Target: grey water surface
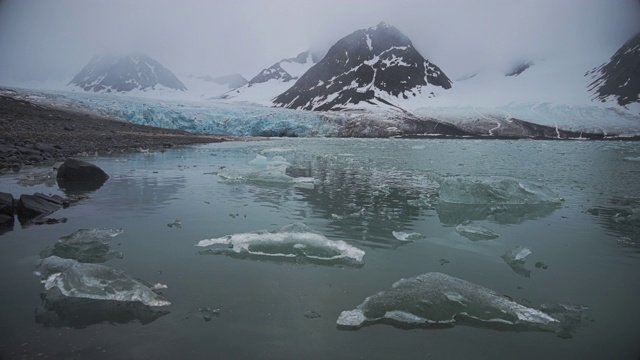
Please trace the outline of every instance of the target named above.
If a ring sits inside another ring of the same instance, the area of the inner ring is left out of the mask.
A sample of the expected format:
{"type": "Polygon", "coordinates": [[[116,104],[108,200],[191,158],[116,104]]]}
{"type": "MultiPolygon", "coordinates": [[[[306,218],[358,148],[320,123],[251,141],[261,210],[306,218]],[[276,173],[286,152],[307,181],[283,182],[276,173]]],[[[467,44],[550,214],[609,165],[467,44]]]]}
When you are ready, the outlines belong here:
{"type": "MultiPolygon", "coordinates": [[[[637,142],[353,139],[284,139],[268,141],[215,144],[157,152],[83,158],[103,168],[111,178],[80,203],[51,215],[70,219],[66,223],[23,227],[18,224],[0,236],[0,358],[121,359],[413,359],[417,358],[532,359],[638,359],[640,353],[640,148],[637,142]],[[172,305],[151,308],[138,302],[120,302],[48,295],[34,269],[44,249],[51,248],[59,238],[90,228],[122,229],[122,233],[110,240],[111,251],[123,254],[101,263],[150,284],[167,285],[157,292],[172,305]],[[401,326],[407,311],[418,308],[422,317],[433,303],[404,292],[391,306],[393,322],[374,321],[368,326],[343,329],[337,324],[338,317],[400,281],[435,272],[465,281],[465,293],[447,293],[448,316],[437,326],[401,326]],[[484,309],[468,302],[476,288],[554,317],[559,307],[581,310],[552,329],[513,326],[507,321],[491,322],[465,315],[465,306],[484,309]],[[493,236],[473,236],[476,228],[493,236]]],[[[45,172],[47,168],[0,176],[0,190],[18,196],[23,193],[64,194],[53,181],[30,181],[26,175],[45,172]]]]}

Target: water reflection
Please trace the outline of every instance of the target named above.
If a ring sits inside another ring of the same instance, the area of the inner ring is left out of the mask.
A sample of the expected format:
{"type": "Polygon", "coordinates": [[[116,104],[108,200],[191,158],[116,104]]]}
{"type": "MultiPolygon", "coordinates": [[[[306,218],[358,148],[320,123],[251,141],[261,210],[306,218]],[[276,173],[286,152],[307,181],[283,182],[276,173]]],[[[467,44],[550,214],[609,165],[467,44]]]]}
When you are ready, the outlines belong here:
{"type": "Polygon", "coordinates": [[[633,249],[637,252],[640,252],[640,200],[633,198],[614,198],[610,200],[611,205],[593,207],[587,210],[588,213],[597,217],[596,222],[600,224],[612,234],[617,237],[617,243],[621,246],[633,249]]]}
{"type": "Polygon", "coordinates": [[[499,205],[477,204],[463,204],[441,203],[436,207],[436,211],[441,222],[445,225],[454,226],[462,223],[466,221],[478,221],[487,220],[499,224],[518,224],[530,220],[540,219],[549,216],[561,206],[558,204],[539,204],[517,205],[499,205]]]}

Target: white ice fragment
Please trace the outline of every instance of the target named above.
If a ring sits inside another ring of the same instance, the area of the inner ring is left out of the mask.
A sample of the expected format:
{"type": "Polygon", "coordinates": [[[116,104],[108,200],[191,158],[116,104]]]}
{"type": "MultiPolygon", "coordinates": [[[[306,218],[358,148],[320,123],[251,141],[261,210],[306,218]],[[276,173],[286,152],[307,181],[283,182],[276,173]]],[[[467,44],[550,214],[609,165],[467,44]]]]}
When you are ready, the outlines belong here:
{"type": "Polygon", "coordinates": [[[425,236],[419,233],[415,232],[410,233],[397,231],[392,231],[393,236],[398,240],[401,241],[414,241],[425,237],[425,236]]]}
{"type": "Polygon", "coordinates": [[[361,310],[356,309],[354,310],[346,311],[342,311],[337,320],[337,325],[341,326],[350,327],[360,327],[367,319],[361,310]]]}
{"type": "Polygon", "coordinates": [[[274,232],[262,231],[228,235],[221,237],[202,240],[195,246],[204,247],[223,245],[223,247],[212,249],[213,254],[224,254],[232,256],[240,256],[244,254],[266,258],[303,258],[320,263],[332,264],[338,262],[353,265],[362,265],[365,252],[341,240],[329,240],[322,234],[313,230],[301,223],[296,223],[282,227],[280,230],[274,232]]]}

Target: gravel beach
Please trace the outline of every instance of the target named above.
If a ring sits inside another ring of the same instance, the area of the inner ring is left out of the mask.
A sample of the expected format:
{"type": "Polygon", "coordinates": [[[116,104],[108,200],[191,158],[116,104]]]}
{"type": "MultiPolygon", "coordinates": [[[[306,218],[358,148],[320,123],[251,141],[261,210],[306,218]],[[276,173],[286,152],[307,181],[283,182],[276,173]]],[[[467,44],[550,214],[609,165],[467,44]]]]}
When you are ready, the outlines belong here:
{"type": "Polygon", "coordinates": [[[148,149],[169,148],[175,146],[210,143],[245,139],[214,135],[194,134],[179,130],[157,128],[133,124],[115,119],[90,115],[76,111],[51,108],[8,96],[0,95],[0,174],[12,171],[20,171],[24,166],[48,164],[81,154],[102,154],[133,152],[148,149]]]}

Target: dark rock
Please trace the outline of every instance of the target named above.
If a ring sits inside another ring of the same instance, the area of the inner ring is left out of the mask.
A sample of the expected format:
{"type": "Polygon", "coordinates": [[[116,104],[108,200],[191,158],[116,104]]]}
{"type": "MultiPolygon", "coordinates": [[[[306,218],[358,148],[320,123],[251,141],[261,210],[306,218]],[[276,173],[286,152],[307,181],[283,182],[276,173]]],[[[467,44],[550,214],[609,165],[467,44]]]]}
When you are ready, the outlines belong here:
{"type": "Polygon", "coordinates": [[[104,171],[95,165],[90,163],[74,159],[68,159],[59,167],[57,177],[58,185],[67,192],[76,192],[93,191],[99,189],[109,177],[104,171]]]}
{"type": "Polygon", "coordinates": [[[69,220],[66,218],[43,218],[32,221],[33,224],[37,225],[52,224],[65,223],[69,220]]]}
{"type": "Polygon", "coordinates": [[[10,216],[5,214],[0,214],[0,227],[12,227],[14,223],[14,216],[10,216]]]}
{"type": "Polygon", "coordinates": [[[49,215],[63,207],[58,198],[51,197],[41,193],[37,193],[33,195],[21,195],[16,208],[17,215],[21,223],[25,223],[32,219],[49,215]]]}
{"type": "Polygon", "coordinates": [[[12,195],[13,194],[8,193],[0,192],[0,214],[5,215],[12,217],[14,216],[15,212],[14,203],[14,199],[12,195]]]}

